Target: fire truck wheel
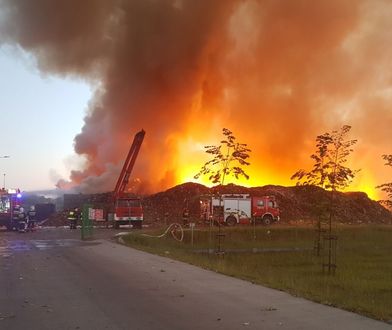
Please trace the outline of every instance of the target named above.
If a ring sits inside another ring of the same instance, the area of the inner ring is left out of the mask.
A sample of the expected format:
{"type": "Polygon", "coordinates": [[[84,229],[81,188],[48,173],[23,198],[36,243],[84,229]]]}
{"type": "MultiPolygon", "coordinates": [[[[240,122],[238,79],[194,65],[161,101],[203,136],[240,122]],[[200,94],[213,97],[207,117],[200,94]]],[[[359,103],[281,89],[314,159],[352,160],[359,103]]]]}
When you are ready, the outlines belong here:
{"type": "Polygon", "coordinates": [[[115,221],[113,225],[114,229],[119,229],[120,228],[119,224],[115,221]]]}
{"type": "Polygon", "coordinates": [[[272,222],[272,217],[269,215],[267,215],[263,217],[263,224],[266,225],[270,225],[272,222]]]}
{"type": "Polygon", "coordinates": [[[235,226],[237,222],[236,218],[233,216],[229,216],[226,220],[226,225],[229,226],[235,226]]]}

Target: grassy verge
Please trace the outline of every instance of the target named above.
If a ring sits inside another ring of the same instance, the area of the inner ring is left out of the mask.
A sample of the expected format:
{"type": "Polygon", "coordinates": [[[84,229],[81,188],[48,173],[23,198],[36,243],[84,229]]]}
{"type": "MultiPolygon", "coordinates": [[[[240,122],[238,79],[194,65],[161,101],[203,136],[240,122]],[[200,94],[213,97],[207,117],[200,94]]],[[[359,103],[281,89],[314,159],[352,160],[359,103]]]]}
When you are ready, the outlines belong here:
{"type": "MultiPolygon", "coordinates": [[[[132,233],[124,238],[126,244],[145,251],[166,256],[225,274],[286,291],[292,294],[325,304],[342,308],[382,320],[392,320],[392,227],[343,227],[334,230],[338,234],[337,269],[335,276],[323,274],[322,269],[323,256],[316,257],[313,250],[315,232],[313,228],[281,227],[268,227],[248,228],[224,228],[222,232],[224,234],[221,249],[226,251],[224,257],[208,252],[217,248],[217,230],[201,229],[195,230],[193,234],[193,244],[190,230],[186,230],[183,241],[179,242],[173,239],[170,234],[162,238],[145,237],[140,233],[132,233]]],[[[149,235],[159,235],[162,231],[149,231],[149,235]]]]}

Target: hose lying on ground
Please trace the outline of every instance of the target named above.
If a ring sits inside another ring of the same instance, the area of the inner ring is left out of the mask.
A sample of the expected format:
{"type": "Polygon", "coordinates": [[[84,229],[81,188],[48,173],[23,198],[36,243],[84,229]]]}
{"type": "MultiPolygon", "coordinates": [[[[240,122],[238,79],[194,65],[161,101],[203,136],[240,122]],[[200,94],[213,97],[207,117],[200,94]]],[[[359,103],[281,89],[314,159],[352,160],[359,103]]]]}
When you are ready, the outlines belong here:
{"type": "Polygon", "coordinates": [[[168,227],[161,235],[153,236],[155,235],[142,234],[142,236],[150,237],[155,238],[161,238],[165,237],[170,231],[170,233],[174,239],[181,242],[182,241],[184,236],[184,232],[182,227],[180,224],[176,223],[173,223],[168,226],[168,227]],[[177,237],[177,233],[180,232],[180,237],[177,237]]]}

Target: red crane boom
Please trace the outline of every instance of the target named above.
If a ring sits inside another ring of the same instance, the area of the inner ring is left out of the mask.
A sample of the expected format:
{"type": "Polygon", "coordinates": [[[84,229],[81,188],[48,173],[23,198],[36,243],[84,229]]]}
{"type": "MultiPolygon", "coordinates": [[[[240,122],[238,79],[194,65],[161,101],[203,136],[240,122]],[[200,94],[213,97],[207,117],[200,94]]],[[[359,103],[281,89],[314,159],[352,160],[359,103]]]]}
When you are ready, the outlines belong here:
{"type": "Polygon", "coordinates": [[[136,133],[132,144],[126,159],[123,166],[122,170],[116,184],[114,191],[114,198],[116,199],[124,194],[127,185],[135,163],[137,157],[145,135],[145,131],[143,129],[137,133],[136,133]]]}

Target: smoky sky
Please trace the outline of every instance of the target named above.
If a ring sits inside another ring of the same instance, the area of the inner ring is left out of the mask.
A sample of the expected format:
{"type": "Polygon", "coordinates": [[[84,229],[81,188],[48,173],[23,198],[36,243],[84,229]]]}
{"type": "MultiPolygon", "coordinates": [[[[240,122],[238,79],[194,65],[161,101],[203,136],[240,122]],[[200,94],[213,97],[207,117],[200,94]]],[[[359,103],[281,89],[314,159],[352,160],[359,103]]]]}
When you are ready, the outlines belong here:
{"type": "Polygon", "coordinates": [[[289,1],[277,0],[83,0],[1,0],[0,5],[0,43],[20,46],[35,56],[40,70],[48,74],[86,79],[94,85],[96,89],[86,114],[81,132],[75,138],[75,152],[87,158],[85,168],[76,168],[70,175],[70,183],[87,192],[111,190],[135,133],[142,128],[146,130],[146,138],[139,155],[134,175],[141,190],[152,192],[178,183],[178,173],[181,167],[200,162],[184,141],[219,141],[221,129],[227,126],[252,148],[252,176],[268,183],[287,183],[289,176],[299,168],[309,166],[315,136],[346,124],[352,126],[352,138],[359,139],[353,162],[362,169],[359,181],[378,184],[389,176],[384,169],[381,154],[392,152],[390,129],[392,122],[392,19],[392,4],[388,1],[368,0],[289,1]]]}

